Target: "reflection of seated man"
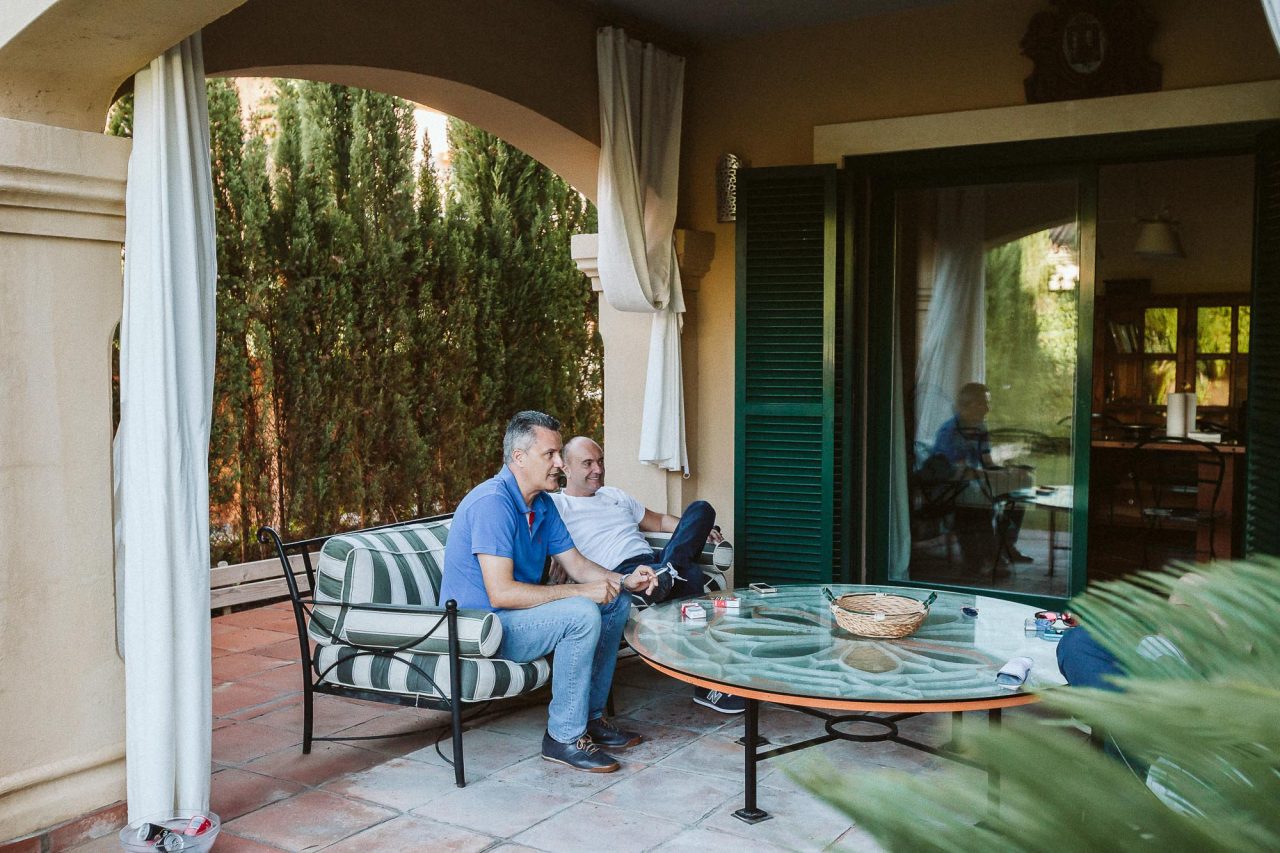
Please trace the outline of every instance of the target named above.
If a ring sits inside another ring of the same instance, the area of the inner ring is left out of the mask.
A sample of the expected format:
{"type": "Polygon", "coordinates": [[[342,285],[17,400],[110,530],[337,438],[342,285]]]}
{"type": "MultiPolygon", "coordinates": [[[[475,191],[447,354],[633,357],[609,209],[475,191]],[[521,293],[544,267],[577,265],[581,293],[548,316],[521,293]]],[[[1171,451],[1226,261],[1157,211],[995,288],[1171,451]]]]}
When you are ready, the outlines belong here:
{"type": "MultiPolygon", "coordinates": [[[[990,409],[990,397],[987,386],[972,381],[963,386],[958,393],[954,416],[940,427],[935,437],[933,453],[942,455],[952,466],[956,479],[979,479],[984,469],[997,469],[990,455],[991,449],[985,419],[990,409]]],[[[955,532],[960,543],[967,569],[974,572],[984,571],[995,555],[997,537],[993,532],[991,511],[974,507],[956,507],[955,532]]],[[[1019,552],[1015,546],[1025,510],[1015,504],[1000,514],[998,521],[1002,526],[998,533],[1006,546],[999,559],[1022,563],[1032,562],[1032,558],[1019,552]]],[[[997,576],[1007,575],[1007,569],[998,570],[997,576]]]]}
{"type": "MultiPolygon", "coordinates": [[[[670,573],[661,575],[659,589],[646,600],[657,601],[702,595],[705,575],[696,560],[706,542],[723,540],[714,525],[715,511],[706,501],[694,501],[680,518],[654,512],[620,489],[605,486],[604,454],[599,444],[584,436],[576,436],[563,445],[566,486],[559,492],[550,494],[579,552],[591,560],[625,576],[643,564],[660,568],[668,563],[677,571],[674,579],[670,573]],[[666,532],[672,535],[660,553],[652,549],[642,532],[666,532]]],[[[694,701],[723,713],[745,712],[745,701],[736,696],[695,688],[694,701]]]]}

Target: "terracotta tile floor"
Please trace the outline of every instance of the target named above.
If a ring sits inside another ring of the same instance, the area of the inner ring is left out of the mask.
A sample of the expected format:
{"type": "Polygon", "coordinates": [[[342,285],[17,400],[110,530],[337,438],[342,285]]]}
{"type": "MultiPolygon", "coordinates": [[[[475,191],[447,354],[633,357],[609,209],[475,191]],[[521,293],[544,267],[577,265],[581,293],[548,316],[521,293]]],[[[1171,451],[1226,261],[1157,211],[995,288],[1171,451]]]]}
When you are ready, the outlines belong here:
{"type": "MultiPolygon", "coordinates": [[[[742,804],[741,718],[721,715],[691,703],[688,687],[654,672],[633,656],[618,662],[615,696],[620,722],[645,731],[649,740],[622,755],[623,771],[605,775],[575,772],[544,761],[538,756],[547,694],[493,705],[465,736],[467,788],[455,788],[452,771],[433,746],[446,714],[319,696],[315,706],[317,734],[402,735],[388,740],[317,743],[310,756],[301,755],[301,686],[292,616],[285,604],[214,618],[214,709],[212,807],[225,821],[216,851],[353,851],[446,850],[641,851],[796,850],[879,850],[875,843],[845,817],[810,796],[785,771],[785,765],[819,753],[849,772],[876,772],[887,768],[937,774],[945,761],[893,744],[833,743],[764,763],[759,767],[759,802],[774,818],[751,827],[731,815],[742,804]]],[[[778,744],[820,734],[819,722],[783,707],[762,708],[762,733],[778,744]]],[[[938,715],[903,722],[904,733],[939,743],[949,737],[949,717],[938,715]]],[[[115,849],[108,835],[75,849],[82,851],[115,849]]]]}

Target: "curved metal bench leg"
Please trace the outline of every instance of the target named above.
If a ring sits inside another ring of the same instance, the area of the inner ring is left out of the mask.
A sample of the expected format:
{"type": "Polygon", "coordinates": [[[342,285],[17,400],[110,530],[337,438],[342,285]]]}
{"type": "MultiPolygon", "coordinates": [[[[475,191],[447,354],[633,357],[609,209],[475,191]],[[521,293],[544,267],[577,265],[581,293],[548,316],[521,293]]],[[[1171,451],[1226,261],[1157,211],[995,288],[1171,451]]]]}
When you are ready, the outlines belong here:
{"type": "Polygon", "coordinates": [[[314,720],[313,705],[313,693],[309,679],[307,678],[304,691],[303,754],[307,755],[311,753],[313,737],[313,724],[314,720]]]}

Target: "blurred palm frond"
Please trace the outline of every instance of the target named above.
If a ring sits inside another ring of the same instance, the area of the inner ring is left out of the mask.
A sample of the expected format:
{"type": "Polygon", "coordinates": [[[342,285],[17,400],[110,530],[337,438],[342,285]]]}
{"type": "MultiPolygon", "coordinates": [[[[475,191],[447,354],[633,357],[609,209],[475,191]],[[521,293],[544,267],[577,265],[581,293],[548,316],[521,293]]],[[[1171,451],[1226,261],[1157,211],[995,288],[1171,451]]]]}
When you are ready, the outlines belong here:
{"type": "Polygon", "coordinates": [[[804,786],[846,813],[890,850],[986,851],[1047,846],[1059,851],[1162,849],[1221,851],[1280,850],[1280,675],[1280,559],[1264,557],[1207,566],[1180,566],[1094,586],[1072,605],[1097,641],[1114,654],[1128,675],[1122,692],[1061,688],[1042,693],[1043,704],[1061,717],[1057,721],[1013,721],[1000,729],[967,735],[966,749],[999,774],[1000,806],[992,810],[980,773],[959,768],[926,779],[890,772],[849,777],[823,760],[799,763],[790,771],[804,786]],[[1100,728],[1122,746],[1126,756],[1151,767],[1148,778],[1090,745],[1071,728],[1075,720],[1100,728]]]}

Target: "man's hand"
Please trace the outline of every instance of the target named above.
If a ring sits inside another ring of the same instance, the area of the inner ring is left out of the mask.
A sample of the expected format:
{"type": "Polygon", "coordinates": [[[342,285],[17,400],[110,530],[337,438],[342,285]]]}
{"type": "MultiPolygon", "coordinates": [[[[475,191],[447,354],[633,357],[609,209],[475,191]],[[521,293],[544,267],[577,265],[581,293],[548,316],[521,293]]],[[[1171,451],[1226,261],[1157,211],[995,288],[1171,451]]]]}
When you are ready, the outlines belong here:
{"type": "Polygon", "coordinates": [[[583,596],[596,603],[602,605],[610,603],[618,596],[621,587],[620,576],[609,573],[613,577],[607,577],[594,581],[575,585],[575,589],[583,596]]]}
{"type": "Polygon", "coordinates": [[[630,591],[646,595],[651,594],[658,586],[658,579],[653,569],[649,566],[641,565],[632,573],[620,576],[623,586],[630,591]]]}
{"type": "Polygon", "coordinates": [[[719,527],[715,525],[708,534],[708,542],[714,545],[717,545],[724,541],[724,537],[719,527]]]}

